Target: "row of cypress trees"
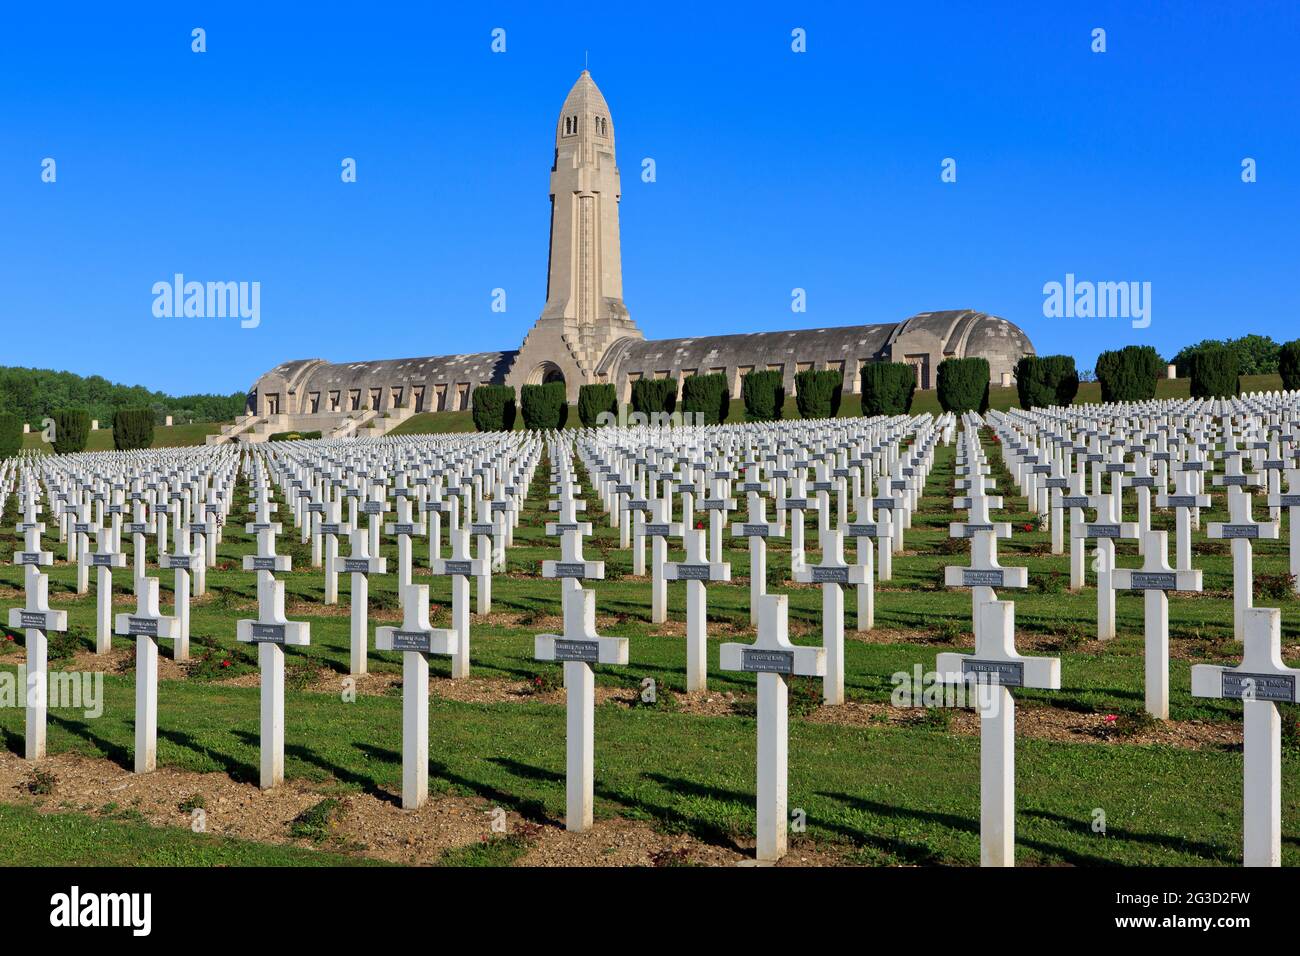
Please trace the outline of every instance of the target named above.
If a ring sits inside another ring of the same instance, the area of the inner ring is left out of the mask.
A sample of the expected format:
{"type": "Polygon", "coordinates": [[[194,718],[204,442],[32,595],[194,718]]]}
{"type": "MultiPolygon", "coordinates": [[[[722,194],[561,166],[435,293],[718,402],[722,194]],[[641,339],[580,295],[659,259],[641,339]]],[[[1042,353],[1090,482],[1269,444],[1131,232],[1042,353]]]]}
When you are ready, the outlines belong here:
{"type": "MultiPolygon", "coordinates": [[[[697,417],[692,420],[705,424],[721,424],[731,415],[731,398],[725,374],[711,373],[687,376],[681,384],[681,399],[679,403],[677,378],[641,379],[632,384],[630,412],[646,416],[679,412],[697,417]]],[[[903,414],[909,410],[915,386],[915,373],[912,366],[900,363],[865,363],[864,368],[863,408],[866,415],[903,414]]],[[[834,370],[805,370],[796,374],[796,404],[802,418],[836,417],[842,401],[842,374],[834,370]]],[[[759,370],[742,377],[742,397],[746,421],[770,421],[782,418],[786,397],[782,373],[774,370],[759,370]]],[[[524,428],[562,428],[567,420],[564,383],[554,382],[543,385],[525,385],[519,393],[524,428]]],[[[482,385],[472,392],[473,420],[478,431],[511,430],[517,418],[514,388],[501,385],[482,385]]],[[[585,427],[594,427],[605,421],[617,419],[619,407],[616,389],[612,382],[581,385],[577,405],[578,418],[585,427]]]]}
{"type": "MultiPolygon", "coordinates": [[[[154,411],[150,408],[129,408],[116,411],[113,417],[114,447],[119,450],[135,450],[152,446],[154,434],[154,411]]],[[[84,409],[63,409],[54,412],[50,417],[53,422],[53,435],[52,450],[59,455],[84,451],[90,434],[92,421],[89,411],[84,409]]],[[[0,459],[18,454],[23,444],[23,417],[13,413],[0,413],[0,459]]]]}

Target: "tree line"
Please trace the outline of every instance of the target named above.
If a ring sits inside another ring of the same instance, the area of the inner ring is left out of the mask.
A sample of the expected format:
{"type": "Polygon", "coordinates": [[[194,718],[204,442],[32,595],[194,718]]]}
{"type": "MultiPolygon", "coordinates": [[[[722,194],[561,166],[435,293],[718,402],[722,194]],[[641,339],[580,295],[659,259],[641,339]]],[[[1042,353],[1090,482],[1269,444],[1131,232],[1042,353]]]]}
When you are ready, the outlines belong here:
{"type": "Polygon", "coordinates": [[[119,410],[148,408],[153,414],[155,424],[163,424],[166,415],[171,415],[176,423],[230,421],[244,412],[246,393],[241,391],[227,395],[199,394],[172,396],[140,386],[129,386],[111,382],[100,376],[82,376],[71,372],[29,368],[0,366],[0,410],[37,429],[44,418],[53,417],[55,412],[72,408],[85,410],[91,418],[107,425],[119,410]]]}

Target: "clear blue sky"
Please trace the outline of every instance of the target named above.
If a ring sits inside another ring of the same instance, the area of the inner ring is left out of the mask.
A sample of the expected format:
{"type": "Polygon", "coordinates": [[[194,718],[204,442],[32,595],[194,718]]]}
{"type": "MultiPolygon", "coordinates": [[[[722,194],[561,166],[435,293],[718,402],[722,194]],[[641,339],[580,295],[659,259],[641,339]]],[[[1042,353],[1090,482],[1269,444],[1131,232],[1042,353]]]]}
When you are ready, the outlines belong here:
{"type": "Polygon", "coordinates": [[[893,321],[922,310],[972,307],[1021,324],[1041,352],[1069,352],[1090,369],[1099,350],[1136,341],[1168,354],[1198,338],[1255,331],[1283,340],[1300,335],[1296,229],[1300,211],[1300,86],[1295,65],[1300,26],[1296,3],[744,5],[656,3],[609,5],[587,22],[572,4],[466,5],[464,13],[432,3],[7,4],[0,21],[0,364],[55,367],[175,392],[240,390],[281,360],[317,356],[339,361],[517,348],[545,297],[549,172],[557,113],[589,50],[591,72],[611,105],[624,184],[621,216],[626,304],[648,338],[893,321]],[[1043,284],[1069,273],[1088,280],[1152,282],[1152,325],[1136,331],[1126,319],[1043,318],[1043,284]],[[261,282],[261,326],[243,330],[234,319],[154,318],[151,286],[180,272],[190,279],[261,282]],[[342,158],[358,160],[358,183],[340,182],[342,158]],[[208,53],[191,53],[191,28],[206,28],[208,53]],[[1258,183],[1241,183],[1242,158],[1258,161],[1258,183]],[[807,289],[807,312],[791,313],[791,288],[807,289]],[[1092,28],[1107,30],[1107,53],[1090,52],[1092,28]],[[808,53],[790,51],[792,28],[806,29],[808,53]],[[507,53],[490,52],[492,28],[506,29],[507,53]],[[939,181],[943,158],[957,160],[957,183],[939,181]],[[57,160],[57,183],[40,182],[43,158],[57,160]],[[641,182],[642,158],[656,159],[658,182],[641,182]],[[490,311],[495,287],[507,291],[507,313],[490,311]]]}

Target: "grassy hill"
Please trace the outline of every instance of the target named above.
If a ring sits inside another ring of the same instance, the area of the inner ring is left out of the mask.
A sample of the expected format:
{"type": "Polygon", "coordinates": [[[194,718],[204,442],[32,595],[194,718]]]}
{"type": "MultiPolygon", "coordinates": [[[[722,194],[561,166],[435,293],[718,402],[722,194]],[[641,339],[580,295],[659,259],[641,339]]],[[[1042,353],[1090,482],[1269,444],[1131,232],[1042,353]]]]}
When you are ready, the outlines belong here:
{"type": "MultiPolygon", "coordinates": [[[[193,446],[204,444],[207,435],[218,433],[224,423],[194,423],[171,426],[155,426],[153,448],[193,446]]],[[[99,429],[90,433],[85,451],[113,451],[113,440],[111,427],[99,429]]],[[[40,433],[34,431],[24,436],[24,448],[44,448],[49,450],[50,446],[42,441],[40,433]]]]}

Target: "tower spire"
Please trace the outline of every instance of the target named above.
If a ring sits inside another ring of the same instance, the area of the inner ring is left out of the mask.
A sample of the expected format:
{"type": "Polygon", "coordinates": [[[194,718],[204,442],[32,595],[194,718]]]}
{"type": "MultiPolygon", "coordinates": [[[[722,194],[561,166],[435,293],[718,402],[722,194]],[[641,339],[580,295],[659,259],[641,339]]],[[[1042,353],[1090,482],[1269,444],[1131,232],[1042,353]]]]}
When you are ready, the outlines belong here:
{"type": "Polygon", "coordinates": [[[550,248],[546,303],[538,320],[522,346],[511,374],[523,385],[537,376],[543,353],[552,366],[558,353],[572,363],[559,369],[568,384],[571,400],[576,399],[578,385],[595,380],[597,366],[611,344],[620,337],[643,337],[631,319],[623,299],[618,205],[621,197],[620,175],[615,160],[615,133],[609,107],[587,69],[583,70],[567,95],[557,120],[554,159],[550,180],[551,216],[550,248]]]}

